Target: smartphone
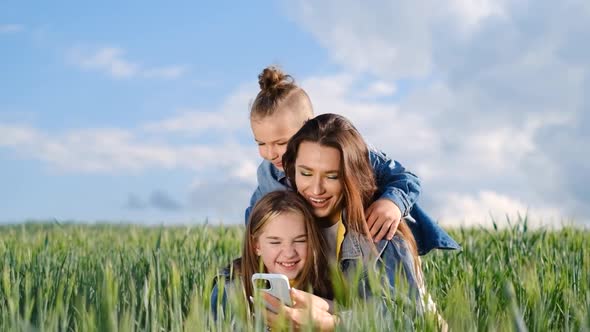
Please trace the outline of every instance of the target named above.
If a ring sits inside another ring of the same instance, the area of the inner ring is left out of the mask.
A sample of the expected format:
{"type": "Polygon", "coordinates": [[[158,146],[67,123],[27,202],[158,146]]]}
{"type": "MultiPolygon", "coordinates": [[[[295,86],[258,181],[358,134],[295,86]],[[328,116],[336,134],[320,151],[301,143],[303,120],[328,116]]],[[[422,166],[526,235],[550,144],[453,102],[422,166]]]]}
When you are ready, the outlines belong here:
{"type": "Polygon", "coordinates": [[[290,294],[290,286],[288,278],[284,274],[262,273],[256,273],[252,275],[252,282],[254,289],[257,289],[266,292],[280,300],[284,305],[291,307],[292,305],[292,300],[290,294]]]}

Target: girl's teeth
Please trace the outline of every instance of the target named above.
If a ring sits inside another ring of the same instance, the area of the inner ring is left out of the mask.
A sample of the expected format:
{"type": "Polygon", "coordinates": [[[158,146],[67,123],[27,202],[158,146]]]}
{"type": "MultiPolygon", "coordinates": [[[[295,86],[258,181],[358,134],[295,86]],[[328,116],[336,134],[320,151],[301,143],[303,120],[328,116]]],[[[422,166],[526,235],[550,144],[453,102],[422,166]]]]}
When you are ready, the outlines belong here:
{"type": "Polygon", "coordinates": [[[326,201],[326,199],[319,199],[311,198],[310,196],[310,200],[317,203],[322,203],[326,201]]]}

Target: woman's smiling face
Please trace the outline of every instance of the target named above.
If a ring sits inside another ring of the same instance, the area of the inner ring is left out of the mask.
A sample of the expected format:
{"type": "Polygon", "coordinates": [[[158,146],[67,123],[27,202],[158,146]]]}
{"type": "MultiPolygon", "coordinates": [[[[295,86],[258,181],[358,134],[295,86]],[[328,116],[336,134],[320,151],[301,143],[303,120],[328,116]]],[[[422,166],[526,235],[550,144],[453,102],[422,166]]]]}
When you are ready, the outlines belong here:
{"type": "Polygon", "coordinates": [[[343,196],[343,187],[341,179],[340,161],[341,157],[338,149],[331,147],[323,146],[317,143],[304,141],[299,146],[297,156],[295,162],[295,179],[297,190],[311,205],[315,216],[323,219],[332,225],[338,222],[342,208],[343,196]]]}

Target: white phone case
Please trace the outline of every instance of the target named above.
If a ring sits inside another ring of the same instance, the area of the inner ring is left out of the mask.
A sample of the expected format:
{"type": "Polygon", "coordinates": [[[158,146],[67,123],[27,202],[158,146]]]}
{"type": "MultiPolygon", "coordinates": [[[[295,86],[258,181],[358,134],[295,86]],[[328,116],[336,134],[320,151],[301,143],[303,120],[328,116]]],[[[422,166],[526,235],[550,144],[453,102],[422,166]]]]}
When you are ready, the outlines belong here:
{"type": "Polygon", "coordinates": [[[252,283],[254,287],[262,291],[266,292],[275,297],[279,299],[281,302],[290,307],[292,306],[292,302],[290,294],[290,286],[288,278],[284,274],[261,273],[256,273],[252,275],[252,283]],[[267,280],[269,284],[269,288],[263,289],[257,287],[256,280],[267,280]]]}

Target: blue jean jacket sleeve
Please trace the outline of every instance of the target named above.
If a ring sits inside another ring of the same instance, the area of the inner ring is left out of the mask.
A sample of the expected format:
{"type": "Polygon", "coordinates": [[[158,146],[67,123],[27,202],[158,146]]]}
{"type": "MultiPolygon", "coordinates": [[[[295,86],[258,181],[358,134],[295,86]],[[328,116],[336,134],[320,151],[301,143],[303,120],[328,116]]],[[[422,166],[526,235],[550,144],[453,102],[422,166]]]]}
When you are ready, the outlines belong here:
{"type": "Polygon", "coordinates": [[[415,204],[411,210],[410,216],[405,219],[415,238],[419,255],[425,255],[433,249],[456,250],[460,250],[461,246],[444,230],[425,212],[419,204],[415,204]]]}
{"type": "Polygon", "coordinates": [[[245,224],[248,224],[249,218],[251,212],[253,207],[260,198],[262,198],[263,194],[262,190],[261,190],[260,186],[258,186],[252,195],[250,199],[250,202],[248,207],[246,208],[245,213],[245,224]]]}
{"type": "Polygon", "coordinates": [[[412,207],[419,197],[421,189],[421,184],[418,177],[404,168],[400,163],[388,157],[382,152],[371,148],[369,152],[370,161],[373,167],[380,197],[393,201],[399,208],[404,217],[408,215],[412,207]]]}

